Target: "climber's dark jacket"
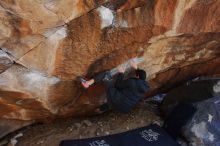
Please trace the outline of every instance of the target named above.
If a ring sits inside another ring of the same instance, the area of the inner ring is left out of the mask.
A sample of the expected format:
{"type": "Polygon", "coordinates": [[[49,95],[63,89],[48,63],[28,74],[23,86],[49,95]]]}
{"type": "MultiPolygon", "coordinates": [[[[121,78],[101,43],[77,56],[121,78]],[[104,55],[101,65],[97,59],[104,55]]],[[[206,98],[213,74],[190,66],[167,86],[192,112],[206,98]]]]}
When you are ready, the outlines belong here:
{"type": "Polygon", "coordinates": [[[107,91],[107,98],[112,107],[113,108],[121,112],[126,113],[130,111],[138,102],[143,96],[144,98],[145,93],[148,91],[149,87],[148,83],[144,80],[143,80],[136,78],[131,78],[124,80],[124,75],[123,73],[119,73],[119,74],[114,85],[114,86],[109,87],[107,91]]]}

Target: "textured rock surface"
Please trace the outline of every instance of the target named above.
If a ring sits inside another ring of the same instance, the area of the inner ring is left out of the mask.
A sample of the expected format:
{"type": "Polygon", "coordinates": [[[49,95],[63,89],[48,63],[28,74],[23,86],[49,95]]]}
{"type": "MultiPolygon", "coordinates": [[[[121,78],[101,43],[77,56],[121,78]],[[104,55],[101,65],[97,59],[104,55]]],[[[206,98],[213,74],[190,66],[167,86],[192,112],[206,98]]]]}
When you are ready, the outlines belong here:
{"type": "Polygon", "coordinates": [[[199,76],[220,76],[220,19],[220,1],[218,0],[142,0],[69,0],[62,1],[52,0],[25,0],[0,0],[0,48],[0,118],[26,120],[40,120],[73,115],[74,116],[89,114],[93,113],[93,109],[101,103],[95,98],[102,94],[103,88],[101,85],[91,90],[85,91],[79,86],[76,80],[76,76],[92,76],[96,72],[112,68],[132,57],[143,54],[146,61],[141,65],[148,73],[152,89],[148,94],[149,95],[166,90],[183,81],[199,76]]]}
{"type": "Polygon", "coordinates": [[[0,137],[2,137],[10,133],[11,132],[12,132],[21,128],[22,127],[29,125],[33,123],[34,123],[34,121],[30,121],[16,120],[0,119],[1,124],[0,125],[0,137]]]}

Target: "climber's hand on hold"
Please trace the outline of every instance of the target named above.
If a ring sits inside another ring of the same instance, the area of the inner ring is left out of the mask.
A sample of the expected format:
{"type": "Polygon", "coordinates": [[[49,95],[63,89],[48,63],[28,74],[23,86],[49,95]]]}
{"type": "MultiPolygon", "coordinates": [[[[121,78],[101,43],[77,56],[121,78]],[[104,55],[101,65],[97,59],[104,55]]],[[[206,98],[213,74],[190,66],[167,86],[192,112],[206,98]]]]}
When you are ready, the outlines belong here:
{"type": "Polygon", "coordinates": [[[95,80],[93,79],[88,80],[88,81],[85,79],[81,77],[78,77],[78,79],[81,83],[84,88],[86,89],[90,87],[91,85],[95,83],[95,80]]]}
{"type": "Polygon", "coordinates": [[[120,73],[124,73],[125,72],[125,68],[121,66],[118,67],[118,72],[120,73]]]}
{"type": "Polygon", "coordinates": [[[89,85],[88,81],[84,82],[81,82],[84,88],[89,88],[90,85],[89,85]]]}

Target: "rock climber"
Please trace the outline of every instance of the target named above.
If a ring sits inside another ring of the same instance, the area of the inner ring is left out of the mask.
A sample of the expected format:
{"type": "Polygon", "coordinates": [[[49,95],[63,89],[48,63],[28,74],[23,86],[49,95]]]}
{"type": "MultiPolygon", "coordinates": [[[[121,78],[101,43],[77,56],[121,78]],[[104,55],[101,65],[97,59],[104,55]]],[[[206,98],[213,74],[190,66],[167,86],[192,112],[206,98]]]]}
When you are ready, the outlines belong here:
{"type": "Polygon", "coordinates": [[[117,68],[119,73],[118,74],[116,79],[114,83],[113,81],[109,71],[99,73],[91,79],[87,81],[83,79],[81,79],[82,86],[85,88],[88,88],[95,83],[102,81],[104,82],[107,90],[106,91],[106,95],[107,99],[100,107],[96,109],[96,112],[101,113],[102,113],[111,109],[114,109],[120,112],[124,113],[128,113],[138,102],[145,94],[148,90],[149,86],[148,82],[145,81],[146,77],[146,73],[143,69],[138,69],[137,63],[134,62],[136,61],[130,61],[130,65],[134,70],[135,68],[135,77],[124,79],[125,68],[123,67],[119,67],[117,68]]]}

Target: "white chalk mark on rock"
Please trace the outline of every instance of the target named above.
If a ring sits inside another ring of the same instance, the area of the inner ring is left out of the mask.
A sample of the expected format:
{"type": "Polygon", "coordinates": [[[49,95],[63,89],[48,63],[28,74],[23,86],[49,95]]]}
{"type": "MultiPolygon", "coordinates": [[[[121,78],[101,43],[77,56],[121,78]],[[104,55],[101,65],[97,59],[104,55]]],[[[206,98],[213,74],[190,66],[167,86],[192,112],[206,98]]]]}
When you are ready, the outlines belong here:
{"type": "Polygon", "coordinates": [[[0,51],[0,58],[7,58],[11,60],[12,60],[10,57],[5,51],[1,50],[0,51]]]}
{"type": "Polygon", "coordinates": [[[178,28],[180,24],[183,17],[184,17],[185,11],[193,6],[193,4],[198,0],[193,0],[189,1],[185,0],[179,0],[176,7],[173,20],[173,25],[171,30],[165,33],[166,36],[173,36],[177,34],[178,28]]]}
{"type": "Polygon", "coordinates": [[[18,142],[17,139],[18,138],[22,137],[23,135],[24,134],[20,133],[18,134],[10,140],[10,142],[11,146],[15,146],[17,143],[18,142]]]}
{"type": "Polygon", "coordinates": [[[65,38],[67,35],[67,29],[65,25],[64,26],[56,27],[57,28],[52,28],[47,31],[43,34],[44,36],[51,40],[56,39],[54,40],[59,40],[65,38]]]}
{"type": "Polygon", "coordinates": [[[127,28],[128,26],[128,24],[126,20],[120,20],[118,24],[118,27],[127,28]]]}
{"type": "Polygon", "coordinates": [[[49,30],[45,33],[44,34],[45,37],[47,37],[46,44],[48,46],[47,49],[50,50],[51,56],[49,53],[48,56],[49,56],[48,59],[50,56],[50,61],[48,63],[48,72],[52,72],[54,68],[55,56],[56,55],[52,55],[57,53],[55,53],[57,49],[58,48],[61,41],[66,38],[67,34],[67,29],[66,25],[63,26],[55,28],[53,28],[49,30]]]}
{"type": "Polygon", "coordinates": [[[96,10],[98,11],[101,18],[101,29],[102,29],[111,25],[112,25],[114,17],[112,10],[110,10],[110,9],[103,6],[101,6],[96,10]]]}
{"type": "Polygon", "coordinates": [[[32,71],[32,72],[25,74],[24,76],[28,82],[29,85],[30,83],[30,86],[35,87],[39,89],[43,88],[44,86],[41,85],[44,83],[48,83],[46,84],[52,85],[57,83],[61,80],[55,77],[47,77],[45,76],[41,73],[36,71],[32,71]]]}

